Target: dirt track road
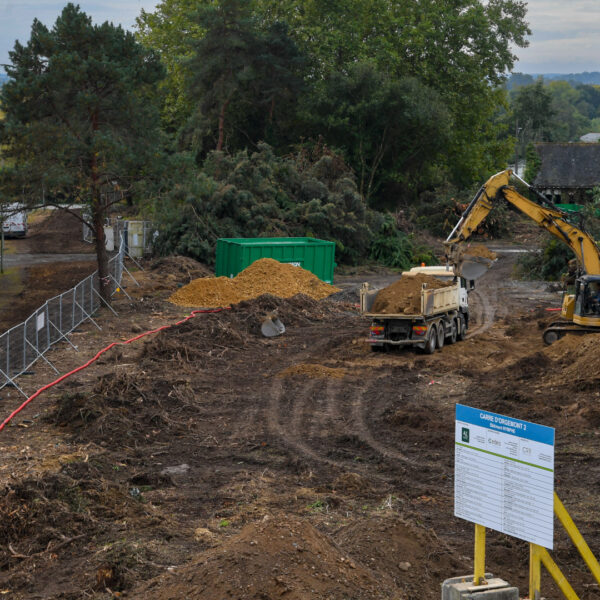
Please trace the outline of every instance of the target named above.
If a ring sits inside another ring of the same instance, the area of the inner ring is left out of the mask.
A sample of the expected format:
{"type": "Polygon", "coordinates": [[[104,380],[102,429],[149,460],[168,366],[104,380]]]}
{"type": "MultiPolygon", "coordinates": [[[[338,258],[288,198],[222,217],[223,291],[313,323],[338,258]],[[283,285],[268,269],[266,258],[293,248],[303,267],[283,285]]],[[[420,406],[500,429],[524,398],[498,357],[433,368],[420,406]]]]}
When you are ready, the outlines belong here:
{"type": "MultiPolygon", "coordinates": [[[[0,588],[12,590],[13,598],[54,598],[110,598],[105,589],[126,591],[129,598],[193,598],[394,599],[438,599],[440,581],[472,570],[472,525],[453,517],[453,410],[456,401],[557,427],[557,489],[594,549],[600,550],[600,520],[593,509],[600,499],[598,462],[600,446],[593,424],[600,424],[595,373],[589,360],[567,344],[545,351],[538,323],[549,319],[546,307],[559,305],[561,298],[542,285],[510,280],[515,254],[503,253],[472,296],[474,317],[468,339],[426,357],[405,349],[382,354],[371,352],[363,342],[369,324],[350,306],[297,298],[289,300],[260,299],[228,312],[202,316],[138,345],[122,348],[51,393],[24,414],[16,426],[0,434],[0,536],[10,541],[10,549],[0,548],[0,588]],[[257,335],[262,314],[276,307],[288,330],[283,337],[266,340],[257,335]]],[[[176,319],[182,310],[148,298],[132,306],[117,301],[118,318],[103,313],[104,333],[87,330],[76,337],[81,353],[63,347],[51,356],[65,371],[130,329],[132,321],[145,328],[176,319]]],[[[488,542],[488,569],[527,592],[527,545],[491,531],[488,542]]],[[[584,599],[599,595],[564,536],[556,533],[555,556],[584,599]]],[[[14,391],[1,396],[0,405],[5,411],[17,401],[14,391]]],[[[42,364],[27,386],[51,377],[42,364]]],[[[544,578],[544,596],[556,599],[558,591],[544,578]]]]}

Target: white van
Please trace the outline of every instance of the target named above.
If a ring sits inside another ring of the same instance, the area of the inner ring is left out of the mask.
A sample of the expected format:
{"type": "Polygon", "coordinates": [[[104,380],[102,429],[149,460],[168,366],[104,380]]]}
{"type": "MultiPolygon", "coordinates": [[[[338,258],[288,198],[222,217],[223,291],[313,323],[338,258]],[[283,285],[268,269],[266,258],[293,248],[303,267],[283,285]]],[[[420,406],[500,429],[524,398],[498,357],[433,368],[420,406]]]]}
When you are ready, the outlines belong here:
{"type": "Polygon", "coordinates": [[[2,223],[2,230],[5,236],[10,237],[25,237],[27,233],[27,214],[23,205],[18,203],[13,203],[6,205],[0,205],[0,220],[2,223]]]}

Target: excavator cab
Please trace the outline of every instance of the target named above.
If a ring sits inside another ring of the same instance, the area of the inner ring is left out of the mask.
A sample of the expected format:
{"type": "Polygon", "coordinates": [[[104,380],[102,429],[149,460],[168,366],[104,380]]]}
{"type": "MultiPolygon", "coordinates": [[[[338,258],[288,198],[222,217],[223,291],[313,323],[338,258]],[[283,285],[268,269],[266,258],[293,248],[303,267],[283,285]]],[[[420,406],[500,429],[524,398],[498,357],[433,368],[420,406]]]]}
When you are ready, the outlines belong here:
{"type": "Polygon", "coordinates": [[[575,291],[575,303],[573,313],[573,322],[580,325],[595,326],[600,326],[600,276],[594,275],[584,275],[577,280],[575,291]]]}

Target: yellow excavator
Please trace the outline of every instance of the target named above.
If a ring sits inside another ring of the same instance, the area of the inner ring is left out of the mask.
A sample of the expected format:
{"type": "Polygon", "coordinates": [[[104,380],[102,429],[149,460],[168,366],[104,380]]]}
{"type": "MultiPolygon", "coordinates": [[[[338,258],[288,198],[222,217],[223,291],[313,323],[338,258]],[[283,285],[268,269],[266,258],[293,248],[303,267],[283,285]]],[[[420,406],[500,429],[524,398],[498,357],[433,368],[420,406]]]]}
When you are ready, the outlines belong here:
{"type": "Polygon", "coordinates": [[[569,246],[576,256],[577,264],[574,294],[565,294],[562,305],[561,318],[550,324],[543,333],[543,339],[546,344],[551,344],[566,334],[582,334],[600,332],[600,251],[592,236],[583,229],[571,223],[569,215],[554,205],[510,170],[505,170],[491,177],[478,192],[445,242],[448,261],[454,265],[455,272],[467,279],[476,279],[486,272],[492,262],[488,259],[469,256],[465,243],[488,214],[495,204],[504,200],[532,219],[540,226],[569,246]],[[508,183],[512,175],[529,188],[538,201],[532,201],[521,194],[508,183]]]}

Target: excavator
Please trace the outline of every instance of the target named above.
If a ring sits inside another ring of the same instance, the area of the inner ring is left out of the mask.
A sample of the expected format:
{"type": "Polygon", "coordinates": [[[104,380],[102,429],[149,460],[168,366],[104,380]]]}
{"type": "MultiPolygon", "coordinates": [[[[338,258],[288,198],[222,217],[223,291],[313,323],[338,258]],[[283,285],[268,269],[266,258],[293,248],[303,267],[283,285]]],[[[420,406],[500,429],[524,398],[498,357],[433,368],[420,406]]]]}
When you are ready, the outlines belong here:
{"type": "Polygon", "coordinates": [[[505,170],[494,175],[482,186],[465,211],[445,242],[447,261],[454,266],[456,273],[469,280],[475,280],[486,272],[492,261],[483,257],[469,256],[466,242],[497,203],[505,201],[532,219],[541,227],[566,244],[576,255],[576,269],[574,294],[564,294],[561,312],[561,318],[551,323],[543,333],[543,341],[549,345],[567,334],[583,334],[600,332],[600,250],[591,235],[582,228],[570,223],[570,215],[557,207],[510,170],[505,170]],[[512,175],[528,188],[537,201],[526,198],[508,183],[512,175]]]}

